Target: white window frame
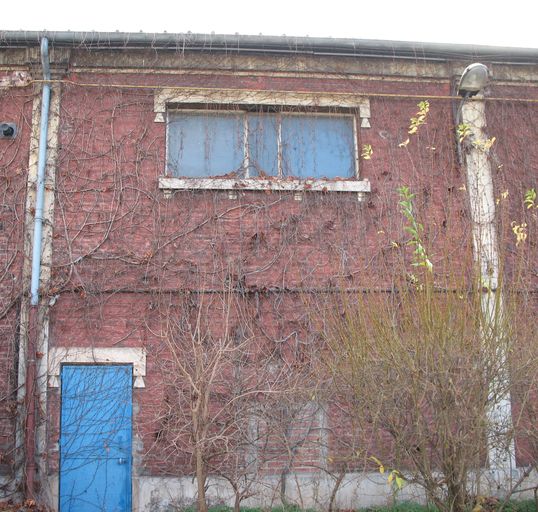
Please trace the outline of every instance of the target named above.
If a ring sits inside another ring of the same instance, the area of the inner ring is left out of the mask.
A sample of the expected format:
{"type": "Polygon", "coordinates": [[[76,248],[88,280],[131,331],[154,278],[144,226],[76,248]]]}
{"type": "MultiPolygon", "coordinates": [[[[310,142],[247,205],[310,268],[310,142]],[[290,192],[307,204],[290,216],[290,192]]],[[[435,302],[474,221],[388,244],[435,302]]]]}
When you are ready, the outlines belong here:
{"type": "MultiPolygon", "coordinates": [[[[274,105],[284,107],[306,107],[312,110],[313,115],[323,114],[314,110],[317,108],[348,108],[357,110],[361,123],[361,128],[369,128],[370,106],[368,98],[360,95],[323,93],[304,93],[284,91],[252,91],[248,90],[216,89],[171,88],[159,90],[154,97],[155,122],[168,123],[168,111],[178,106],[192,104],[221,105],[274,105]]],[[[226,190],[231,192],[230,197],[235,197],[238,191],[257,190],[291,191],[296,193],[297,199],[303,196],[299,194],[304,191],[323,192],[356,192],[360,201],[371,189],[369,180],[361,180],[359,172],[358,139],[357,115],[344,113],[339,115],[352,115],[355,145],[355,160],[356,174],[354,178],[346,179],[293,179],[281,177],[281,154],[278,155],[279,169],[279,176],[271,179],[253,178],[222,178],[214,177],[192,178],[179,178],[166,175],[159,177],[159,188],[169,195],[176,190],[226,190]]],[[[279,139],[279,150],[282,145],[279,139]]],[[[165,151],[168,155],[168,146],[165,151]]]]}

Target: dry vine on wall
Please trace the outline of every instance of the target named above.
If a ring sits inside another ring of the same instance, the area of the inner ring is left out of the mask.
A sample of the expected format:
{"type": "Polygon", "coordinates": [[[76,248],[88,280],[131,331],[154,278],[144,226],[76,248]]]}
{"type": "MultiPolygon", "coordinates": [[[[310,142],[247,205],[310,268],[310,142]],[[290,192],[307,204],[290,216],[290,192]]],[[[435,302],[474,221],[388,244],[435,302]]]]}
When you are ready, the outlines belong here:
{"type": "MultiPolygon", "coordinates": [[[[359,147],[369,146],[360,163],[361,176],[370,179],[374,190],[361,204],[353,194],[304,193],[300,202],[290,193],[240,192],[231,200],[225,192],[179,191],[167,199],[157,185],[165,167],[165,124],[154,123],[154,90],[130,85],[173,85],[171,76],[114,77],[126,87],[105,87],[111,76],[79,75],[70,83],[61,84],[61,112],[55,198],[52,278],[44,296],[56,299],[50,310],[50,343],[55,346],[144,347],[148,353],[146,388],[133,392],[138,408],[135,419],[140,475],[196,475],[200,511],[207,505],[207,476],[218,475],[230,483],[236,506],[260,492],[260,483],[269,475],[278,475],[280,484],[267,499],[287,503],[294,476],[302,471],[328,475],[332,488],[318,499],[323,506],[334,505],[344,474],[357,469],[378,469],[371,456],[404,472],[408,467],[421,469],[423,477],[440,463],[438,455],[419,443],[420,461],[405,449],[410,437],[426,431],[394,433],[404,383],[399,377],[380,393],[365,387],[377,400],[369,414],[361,417],[362,405],[326,363],[331,346],[334,312],[360,304],[394,318],[416,303],[400,301],[396,288],[416,290],[423,277],[415,268],[398,189],[404,185],[415,194],[414,206],[432,266],[431,287],[449,293],[461,286],[472,287],[473,270],[465,175],[456,160],[450,100],[430,100],[427,120],[415,134],[408,135],[410,118],[417,115],[416,99],[371,97],[372,129],[359,131],[359,147]],[[102,87],[85,87],[81,84],[102,82],[102,87]]],[[[532,234],[537,226],[534,211],[523,206],[522,194],[535,185],[523,169],[537,158],[525,140],[534,135],[529,122],[520,141],[498,131],[496,149],[498,194],[507,264],[523,305],[534,304],[533,278],[526,280],[536,252],[532,234]],[[528,238],[516,246],[512,222],[525,227],[528,238]],[[515,171],[523,173],[521,180],[511,182],[508,177],[515,171]]],[[[0,277],[4,312],[6,368],[13,364],[17,324],[15,304],[21,289],[12,284],[20,274],[27,137],[0,146],[3,195],[2,227],[10,241],[0,277]]],[[[265,78],[264,88],[355,91],[358,85],[344,76],[327,80],[265,78]]],[[[3,91],[0,100],[13,109],[27,131],[33,92],[3,91]]],[[[50,389],[49,471],[57,470],[58,391],[50,389]]],[[[498,120],[513,115],[530,120],[536,106],[498,103],[488,113],[497,126],[507,126],[498,120]]],[[[525,464],[536,461],[536,435],[527,424],[518,454],[525,464]]],[[[517,379],[526,415],[532,410],[528,387],[521,387],[525,379],[517,379]]],[[[231,76],[214,74],[212,87],[230,86],[231,76]]],[[[234,87],[261,87],[245,78],[232,78],[234,87]]],[[[194,87],[207,78],[194,75],[180,79],[194,87]]],[[[425,83],[424,97],[447,92],[425,83]]],[[[470,463],[472,468],[484,461],[479,449],[470,463]]],[[[372,381],[359,380],[350,387],[375,383],[379,375],[372,374],[372,381]]],[[[14,376],[6,384],[6,396],[13,396],[14,376]]],[[[463,438],[462,451],[477,439],[463,438]]],[[[532,328],[516,339],[532,339],[532,328]]],[[[376,82],[360,85],[376,91],[376,82]]],[[[416,428],[415,418],[403,427],[416,428]]]]}

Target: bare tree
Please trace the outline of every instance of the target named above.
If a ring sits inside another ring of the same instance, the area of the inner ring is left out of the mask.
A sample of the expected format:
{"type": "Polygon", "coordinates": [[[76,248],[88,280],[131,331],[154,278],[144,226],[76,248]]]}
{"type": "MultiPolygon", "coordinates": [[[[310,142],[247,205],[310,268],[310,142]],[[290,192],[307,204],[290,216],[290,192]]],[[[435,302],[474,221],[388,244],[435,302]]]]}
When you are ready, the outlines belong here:
{"type": "MultiPolygon", "coordinates": [[[[367,446],[366,458],[381,459],[386,467],[396,469],[399,477],[422,487],[430,501],[444,511],[463,512],[478,494],[490,447],[513,443],[516,438],[530,449],[532,438],[536,439],[536,424],[532,425],[532,397],[536,397],[536,376],[538,372],[538,354],[534,334],[518,335],[520,316],[514,316],[509,307],[492,309],[498,312],[494,317],[484,315],[483,300],[509,302],[510,298],[499,290],[486,290],[471,278],[452,276],[441,287],[436,281],[443,281],[426,265],[410,281],[407,271],[392,293],[363,293],[356,298],[342,297],[325,326],[326,338],[332,354],[330,365],[337,392],[352,407],[351,414],[366,440],[370,431],[380,433],[367,446]],[[499,425],[492,421],[489,411],[496,409],[511,394],[520,413],[512,416],[512,425],[499,425]],[[389,446],[381,440],[384,435],[390,439],[389,446]]],[[[513,485],[506,494],[510,494],[517,488],[513,485]]]]}
{"type": "Polygon", "coordinates": [[[190,466],[197,483],[197,509],[204,512],[208,506],[207,492],[209,476],[221,477],[229,483],[234,495],[234,509],[238,511],[243,501],[259,492],[265,471],[265,464],[272,460],[282,460],[282,453],[293,464],[289,445],[279,445],[273,441],[280,435],[283,419],[288,423],[294,420],[293,414],[278,414],[284,404],[303,403],[312,381],[311,365],[304,364],[298,365],[283,354],[280,345],[256,337],[248,301],[245,297],[233,290],[224,290],[220,293],[186,295],[180,303],[164,300],[160,309],[162,331],[159,335],[164,343],[161,355],[162,371],[167,374],[166,390],[157,409],[155,447],[163,457],[190,466]]]}

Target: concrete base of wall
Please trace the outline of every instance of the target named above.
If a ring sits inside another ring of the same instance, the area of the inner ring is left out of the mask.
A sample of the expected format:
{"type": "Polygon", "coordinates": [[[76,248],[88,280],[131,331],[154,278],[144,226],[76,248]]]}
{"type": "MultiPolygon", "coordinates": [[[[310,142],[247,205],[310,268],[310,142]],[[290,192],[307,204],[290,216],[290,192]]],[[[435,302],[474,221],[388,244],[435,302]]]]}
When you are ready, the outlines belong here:
{"type": "MultiPolygon", "coordinates": [[[[375,506],[385,506],[408,501],[422,503],[426,502],[424,492],[416,485],[407,485],[396,494],[393,493],[385,475],[377,473],[349,473],[344,478],[339,487],[334,506],[338,509],[354,509],[375,506]]],[[[189,477],[162,477],[141,476],[133,479],[133,512],[177,512],[196,502],[196,481],[189,477]]],[[[286,480],[286,501],[305,509],[327,510],[336,480],[323,473],[289,474],[286,480]]],[[[266,477],[251,488],[254,496],[242,502],[242,506],[249,507],[259,506],[266,508],[282,505],[280,479],[276,477],[266,477]]],[[[224,505],[233,506],[234,496],[230,484],[222,478],[210,478],[208,484],[208,500],[211,505],[224,505]]],[[[485,496],[503,495],[503,490],[497,486],[497,481],[484,470],[478,493],[485,496]]],[[[52,510],[58,510],[58,476],[50,476],[48,489],[43,489],[48,498],[52,510]]],[[[538,485],[538,472],[534,471],[523,483],[522,488],[530,488],[538,485]]],[[[514,494],[514,499],[533,499],[533,491],[528,491],[514,494]]],[[[519,476],[519,469],[513,476],[516,481],[519,476]]]]}
{"type": "MultiPolygon", "coordinates": [[[[139,477],[139,510],[154,512],[170,512],[179,510],[194,503],[196,498],[196,482],[189,478],[155,477],[139,477]]],[[[394,498],[385,476],[377,473],[355,473],[346,475],[339,488],[336,500],[336,508],[347,509],[377,505],[388,505],[394,503],[394,498]]],[[[336,480],[320,473],[289,474],[286,480],[286,501],[302,508],[314,508],[320,510],[327,510],[336,480]]],[[[266,477],[252,488],[254,496],[242,502],[242,506],[257,506],[270,507],[282,505],[280,479],[276,477],[266,477]]],[[[212,478],[209,482],[208,491],[208,501],[213,505],[222,504],[233,506],[234,498],[231,486],[223,479],[212,478]]],[[[398,495],[398,501],[424,501],[424,494],[414,486],[408,486],[398,495]]]]}
{"type": "MultiPolygon", "coordinates": [[[[392,505],[397,502],[411,501],[421,503],[426,501],[424,491],[415,485],[407,485],[395,495],[387,481],[387,475],[376,473],[350,473],[345,476],[338,490],[334,506],[338,509],[354,509],[367,507],[392,505]]],[[[139,477],[139,510],[153,512],[174,512],[194,503],[196,499],[196,482],[191,478],[155,477],[139,477]]],[[[305,509],[312,508],[319,510],[327,510],[336,480],[327,475],[318,473],[290,474],[286,480],[286,501],[305,509]]],[[[267,507],[278,506],[282,504],[280,492],[280,479],[276,477],[266,477],[252,489],[255,496],[242,502],[242,506],[248,507],[260,506],[267,507]]],[[[235,501],[231,487],[224,479],[209,479],[208,492],[208,501],[213,505],[221,504],[232,506],[235,501]]],[[[502,496],[505,490],[498,486],[496,479],[486,471],[482,475],[478,493],[487,496],[502,496]]],[[[538,485],[538,474],[535,470],[524,483],[522,489],[538,485]]],[[[514,499],[529,499],[534,497],[532,491],[514,494],[514,499]]],[[[515,482],[519,477],[519,471],[515,471],[513,477],[515,482]]]]}

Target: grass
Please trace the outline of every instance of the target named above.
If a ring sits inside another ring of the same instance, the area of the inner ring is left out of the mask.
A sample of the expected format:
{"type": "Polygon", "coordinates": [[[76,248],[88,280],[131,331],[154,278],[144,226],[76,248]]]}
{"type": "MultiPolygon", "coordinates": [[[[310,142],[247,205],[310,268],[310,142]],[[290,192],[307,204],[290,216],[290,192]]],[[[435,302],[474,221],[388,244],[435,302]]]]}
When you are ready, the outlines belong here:
{"type": "MultiPolygon", "coordinates": [[[[357,512],[437,512],[436,507],[423,505],[411,502],[403,502],[393,506],[377,507],[371,507],[360,509],[357,512]]],[[[517,501],[516,500],[508,502],[502,512],[538,512],[536,505],[533,499],[517,501]]],[[[241,507],[241,512],[315,512],[311,509],[301,509],[297,506],[285,506],[269,508],[259,508],[241,507]]],[[[222,505],[209,507],[209,512],[233,512],[233,508],[222,505]]],[[[483,512],[495,512],[495,506],[486,506],[483,507],[483,512]]],[[[185,508],[183,512],[197,512],[195,507],[185,508]]]]}
{"type": "MultiPolygon", "coordinates": [[[[432,506],[428,506],[410,502],[405,502],[389,507],[371,507],[363,509],[359,512],[437,512],[436,508],[432,506]]],[[[503,507],[503,512],[538,512],[535,501],[531,498],[526,500],[511,500],[503,507]]],[[[481,511],[484,512],[495,512],[498,508],[499,503],[495,500],[483,504],[481,511]]]]}
{"type": "Polygon", "coordinates": [[[410,502],[403,502],[393,506],[379,507],[370,507],[363,509],[359,509],[363,512],[435,512],[436,508],[432,506],[428,506],[416,503],[410,502]]]}
{"type": "MultiPolygon", "coordinates": [[[[294,505],[289,506],[282,506],[270,508],[261,508],[241,507],[241,512],[316,512],[312,509],[302,509],[294,505]]],[[[223,505],[218,505],[209,507],[209,512],[233,512],[233,508],[223,505]]],[[[196,506],[183,509],[182,512],[196,512],[196,506]]]]}

